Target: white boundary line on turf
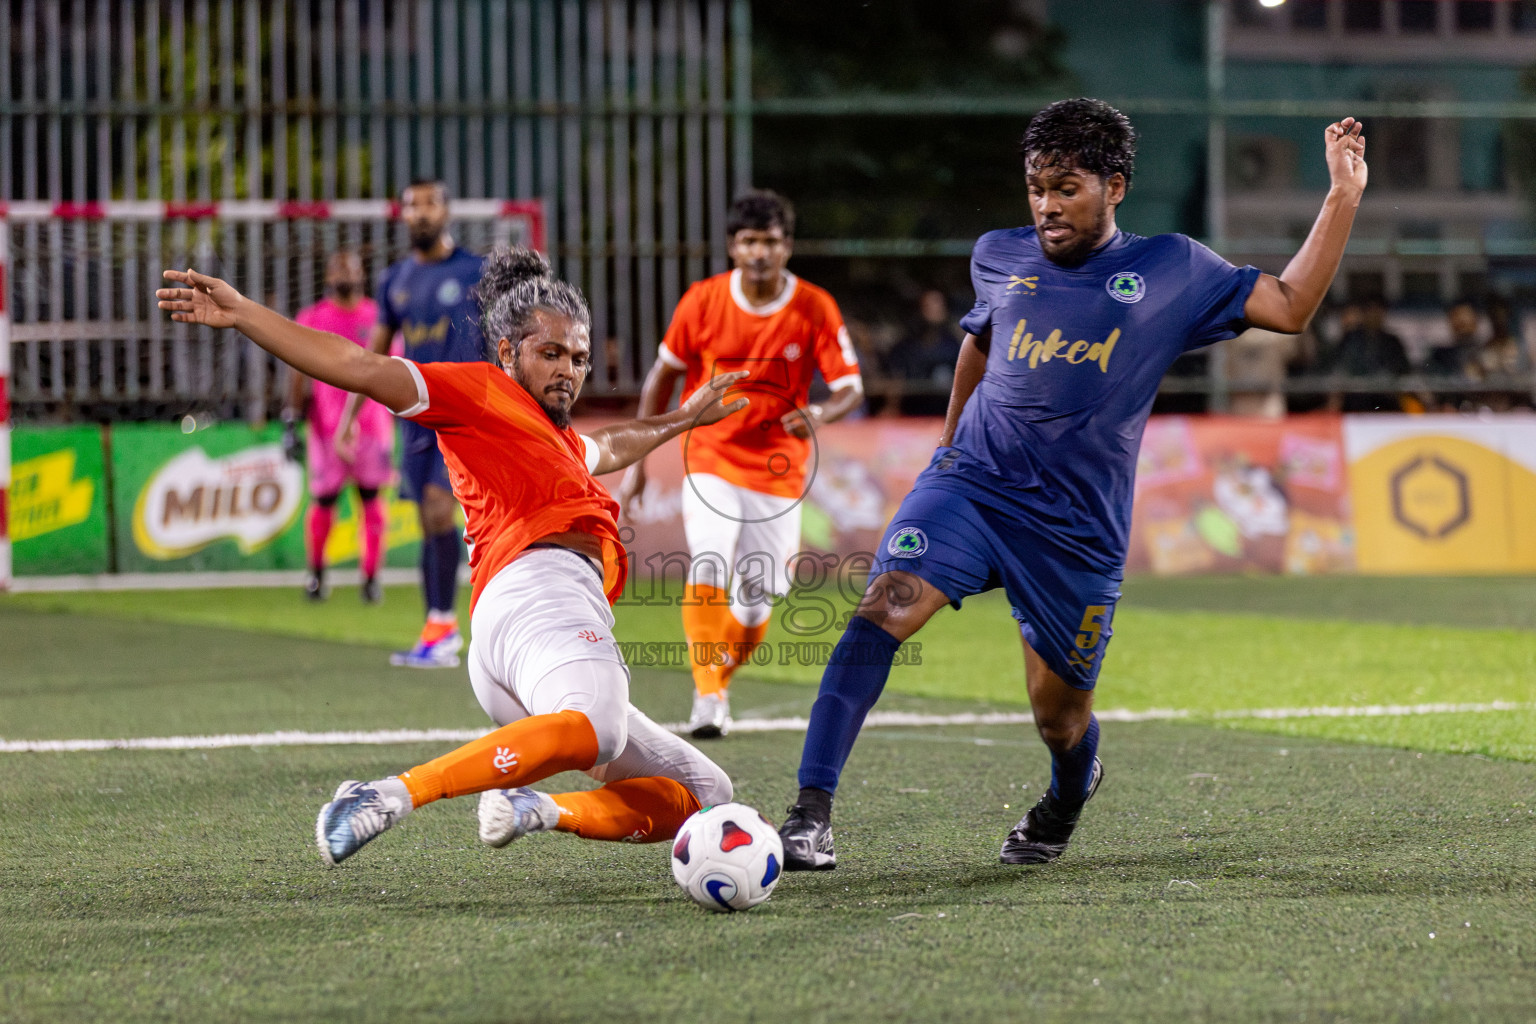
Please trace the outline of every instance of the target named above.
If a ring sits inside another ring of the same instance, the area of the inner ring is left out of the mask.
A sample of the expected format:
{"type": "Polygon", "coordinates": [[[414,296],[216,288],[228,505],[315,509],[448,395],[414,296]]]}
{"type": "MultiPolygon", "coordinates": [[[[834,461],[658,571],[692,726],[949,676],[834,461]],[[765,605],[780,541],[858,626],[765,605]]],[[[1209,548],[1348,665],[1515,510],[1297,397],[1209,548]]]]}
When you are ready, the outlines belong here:
{"type": "MultiPolygon", "coordinates": [[[[50,753],[118,750],[198,750],[245,747],[366,745],[384,745],[421,742],[467,742],[485,735],[489,729],[462,730],[444,729],[419,730],[401,729],[369,731],[278,731],[263,733],[107,739],[0,740],[0,753],[50,753]]],[[[1442,703],[1233,710],[1202,714],[1177,709],[1107,710],[1096,713],[1101,721],[1134,723],[1151,721],[1387,717],[1403,717],[1434,714],[1503,712],[1536,709],[1536,703],[1499,701],[1483,703],[1442,703]]],[[[865,727],[899,727],[1028,724],[1033,721],[1031,714],[1014,712],[962,713],[945,715],[902,712],[874,712],[866,720],[865,727]]],[[[805,731],[808,720],[802,717],[746,718],[733,723],[734,732],[805,731]]],[[[686,730],[685,724],[674,723],[663,726],[676,733],[686,730]]]]}
{"type": "MultiPolygon", "coordinates": [[[[12,577],[10,584],[12,593],[31,593],[183,590],[196,589],[301,588],[307,574],[305,570],[268,570],[264,571],[228,571],[78,575],[35,577],[12,577]]],[[[420,571],[415,568],[385,568],[380,570],[379,579],[385,585],[413,584],[420,580],[420,571]]],[[[344,578],[350,582],[356,570],[349,566],[331,572],[331,582],[338,585],[344,578]]],[[[467,570],[460,570],[461,582],[468,580],[467,570]]]]}

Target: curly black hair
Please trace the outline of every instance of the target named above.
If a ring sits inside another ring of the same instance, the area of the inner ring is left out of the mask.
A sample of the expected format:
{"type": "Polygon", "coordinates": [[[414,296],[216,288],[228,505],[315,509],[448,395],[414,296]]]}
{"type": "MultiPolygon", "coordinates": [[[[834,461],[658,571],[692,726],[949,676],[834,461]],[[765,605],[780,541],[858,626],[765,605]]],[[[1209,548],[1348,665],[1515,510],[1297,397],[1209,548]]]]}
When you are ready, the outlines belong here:
{"type": "Polygon", "coordinates": [[[541,253],[517,247],[497,246],[486,256],[481,277],[474,294],[482,308],[482,330],[487,361],[498,365],[497,345],[503,336],[511,340],[516,348],[533,329],[535,310],[542,308],[567,316],[577,325],[590,328],[591,320],[588,304],[578,288],[554,277],[548,260],[541,253]]]}
{"type": "Polygon", "coordinates": [[[1031,120],[1019,145],[1019,153],[1027,162],[1033,159],[1042,167],[1077,167],[1106,179],[1116,173],[1122,174],[1129,186],[1134,166],[1137,134],[1126,115],[1101,100],[1089,98],[1075,98],[1055,102],[1038,112],[1031,120]]]}
{"type": "Polygon", "coordinates": [[[731,237],[741,230],[766,230],[776,225],[780,227],[787,238],[794,235],[795,215],[793,206],[787,198],[771,190],[759,189],[749,191],[737,197],[731,205],[726,224],[726,234],[731,237]]]}

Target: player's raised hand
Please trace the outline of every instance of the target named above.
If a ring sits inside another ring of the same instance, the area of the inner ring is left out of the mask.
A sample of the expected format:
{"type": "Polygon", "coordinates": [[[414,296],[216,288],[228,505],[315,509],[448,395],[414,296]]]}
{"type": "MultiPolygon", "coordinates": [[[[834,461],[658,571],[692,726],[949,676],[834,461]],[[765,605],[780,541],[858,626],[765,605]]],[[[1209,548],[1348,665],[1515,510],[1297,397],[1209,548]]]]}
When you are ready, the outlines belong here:
{"type": "Polygon", "coordinates": [[[749,375],[747,371],[734,371],[715,376],[692,394],[682,407],[692,425],[699,426],[718,422],[746,407],[750,402],[743,395],[726,402],[727,389],[749,375]]]}
{"type": "Polygon", "coordinates": [[[808,438],[820,424],[819,413],[819,407],[813,406],[806,409],[795,408],[781,417],[781,424],[790,435],[799,438],[808,438]]]}
{"type": "Polygon", "coordinates": [[[621,516],[630,520],[640,509],[647,480],[644,459],[631,465],[626,471],[622,479],[617,497],[621,510],[621,516]]]}
{"type": "Polygon", "coordinates": [[[243,299],[242,295],[225,281],[198,273],[190,268],[185,271],[165,270],[162,277],[185,286],[162,288],[155,292],[159,308],[171,312],[173,320],[221,328],[234,327],[236,323],[235,310],[243,299]]]}
{"type": "Polygon", "coordinates": [[[1363,191],[1367,183],[1368,171],[1364,156],[1366,139],[1361,135],[1363,124],[1352,117],[1347,117],[1328,126],[1325,130],[1325,155],[1332,185],[1352,188],[1357,191],[1363,191]]]}

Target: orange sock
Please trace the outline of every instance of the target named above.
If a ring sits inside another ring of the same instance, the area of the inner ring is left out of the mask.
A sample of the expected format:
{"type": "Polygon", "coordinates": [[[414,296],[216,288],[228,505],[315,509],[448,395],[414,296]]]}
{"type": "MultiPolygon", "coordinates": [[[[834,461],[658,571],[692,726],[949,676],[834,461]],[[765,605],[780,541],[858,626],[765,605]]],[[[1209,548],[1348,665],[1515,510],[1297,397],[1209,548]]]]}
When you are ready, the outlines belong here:
{"type": "Polygon", "coordinates": [[[724,619],[731,619],[726,592],[714,586],[688,584],[685,588],[685,599],[682,605],[682,617],[685,636],[689,646],[689,661],[697,693],[708,695],[719,693],[724,687],[721,669],[712,655],[713,645],[726,642],[724,619]]]}
{"type": "Polygon", "coordinates": [[[551,795],[561,812],[557,830],[574,833],[586,839],[647,843],[670,840],[688,817],[700,808],[699,802],[688,789],[674,780],[663,777],[646,777],[615,781],[593,791],[551,795]]]}
{"type": "Polygon", "coordinates": [[[725,616],[726,634],[730,658],[721,671],[723,691],[728,686],[736,670],[749,663],[752,654],[766,637],[771,619],[754,626],[745,626],[727,609],[725,616]]]}
{"type": "Polygon", "coordinates": [[[446,797],[527,785],[563,771],[589,769],[597,762],[597,737],[590,722],[584,713],[574,710],[523,718],[400,775],[411,795],[413,808],[446,797]]]}
{"type": "Polygon", "coordinates": [[[444,621],[438,621],[428,620],[424,625],[420,637],[421,641],[428,644],[436,642],[449,633],[457,629],[456,617],[444,621]]]}

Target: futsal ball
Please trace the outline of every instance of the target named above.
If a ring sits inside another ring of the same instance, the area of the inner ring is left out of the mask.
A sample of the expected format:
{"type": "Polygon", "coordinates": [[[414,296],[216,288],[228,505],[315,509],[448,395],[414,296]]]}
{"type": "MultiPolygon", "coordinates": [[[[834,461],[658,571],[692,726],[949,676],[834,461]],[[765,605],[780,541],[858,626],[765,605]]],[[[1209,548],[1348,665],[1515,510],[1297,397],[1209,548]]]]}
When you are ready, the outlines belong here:
{"type": "Polygon", "coordinates": [[[766,900],[782,874],[783,846],[775,826],[756,810],[741,803],[726,803],[703,808],[685,821],[672,844],[671,865],[675,880],[694,901],[714,912],[732,912],[750,909],[766,900]]]}

